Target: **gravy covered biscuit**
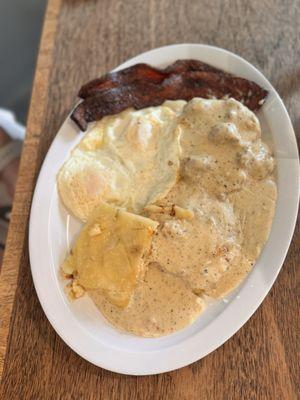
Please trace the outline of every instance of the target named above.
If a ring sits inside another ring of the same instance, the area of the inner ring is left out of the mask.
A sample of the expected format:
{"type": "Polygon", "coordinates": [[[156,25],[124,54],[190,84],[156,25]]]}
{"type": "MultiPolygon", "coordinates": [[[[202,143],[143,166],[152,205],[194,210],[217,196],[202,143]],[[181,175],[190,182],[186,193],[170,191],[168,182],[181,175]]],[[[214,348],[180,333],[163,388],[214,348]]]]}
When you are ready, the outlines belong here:
{"type": "Polygon", "coordinates": [[[178,121],[177,129],[180,133],[181,157],[180,179],[160,204],[162,211],[180,206],[193,212],[193,218],[180,219],[180,214],[147,212],[147,215],[159,221],[160,225],[152,243],[152,250],[148,261],[158,263],[163,269],[180,277],[197,293],[217,298],[223,296],[238,285],[252,268],[268,237],[275,210],[277,191],[273,175],[274,161],[268,146],[262,142],[260,124],[254,113],[234,99],[224,100],[208,100],[195,98],[186,105],[178,121]]]}

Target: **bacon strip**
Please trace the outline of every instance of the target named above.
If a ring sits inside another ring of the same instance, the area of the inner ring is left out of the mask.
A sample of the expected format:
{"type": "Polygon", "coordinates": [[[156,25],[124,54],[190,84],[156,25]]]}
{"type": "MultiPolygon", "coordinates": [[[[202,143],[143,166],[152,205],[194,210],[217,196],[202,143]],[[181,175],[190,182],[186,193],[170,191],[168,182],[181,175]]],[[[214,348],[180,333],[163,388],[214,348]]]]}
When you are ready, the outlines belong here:
{"type": "Polygon", "coordinates": [[[179,60],[163,70],[156,69],[146,64],[137,64],[121,71],[108,74],[83,86],[78,94],[84,99],[73,111],[71,118],[83,131],[87,129],[87,123],[99,120],[107,115],[114,115],[130,107],[137,109],[160,105],[166,100],[177,100],[182,99],[188,101],[195,97],[210,98],[217,98],[232,97],[246,105],[251,110],[259,109],[267,96],[268,92],[252,81],[237,77],[196,60],[179,60]]]}
{"type": "Polygon", "coordinates": [[[137,64],[119,71],[109,73],[99,78],[93,80],[82,86],[79,91],[78,96],[83,99],[94,95],[101,91],[116,87],[122,85],[126,85],[141,81],[148,81],[154,83],[160,83],[172,74],[180,74],[185,72],[194,71],[214,72],[217,73],[226,74],[225,72],[202,62],[197,60],[178,60],[164,69],[159,69],[146,64],[137,64]]]}

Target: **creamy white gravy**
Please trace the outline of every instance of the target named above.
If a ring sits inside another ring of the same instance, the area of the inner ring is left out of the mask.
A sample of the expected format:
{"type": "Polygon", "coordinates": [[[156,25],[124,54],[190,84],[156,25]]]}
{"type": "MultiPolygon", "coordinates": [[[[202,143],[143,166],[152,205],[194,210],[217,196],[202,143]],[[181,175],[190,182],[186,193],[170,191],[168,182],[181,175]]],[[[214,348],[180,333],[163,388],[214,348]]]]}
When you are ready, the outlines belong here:
{"type": "Polygon", "coordinates": [[[194,321],[204,308],[204,303],[202,299],[191,292],[183,280],[173,275],[163,271],[156,264],[150,264],[147,269],[144,277],[141,282],[137,287],[129,305],[124,310],[118,307],[113,305],[102,296],[98,291],[90,292],[91,298],[100,309],[109,322],[121,330],[140,336],[149,337],[157,337],[180,330],[194,321]]]}
{"type": "Polygon", "coordinates": [[[137,287],[128,307],[123,309],[113,306],[98,293],[91,293],[93,300],[110,322],[119,329],[141,336],[159,336],[171,333],[191,323],[203,309],[202,297],[209,296],[215,298],[223,296],[237,286],[251,269],[260,253],[269,235],[275,207],[277,192],[273,174],[274,160],[267,145],[262,142],[259,122],[255,115],[240,103],[232,99],[226,100],[214,100],[194,99],[185,106],[178,120],[177,128],[180,132],[181,160],[178,181],[165,198],[144,213],[160,223],[157,234],[153,238],[151,253],[145,259],[145,276],[137,287]],[[183,214],[174,212],[174,205],[190,211],[186,218],[183,214]]]}

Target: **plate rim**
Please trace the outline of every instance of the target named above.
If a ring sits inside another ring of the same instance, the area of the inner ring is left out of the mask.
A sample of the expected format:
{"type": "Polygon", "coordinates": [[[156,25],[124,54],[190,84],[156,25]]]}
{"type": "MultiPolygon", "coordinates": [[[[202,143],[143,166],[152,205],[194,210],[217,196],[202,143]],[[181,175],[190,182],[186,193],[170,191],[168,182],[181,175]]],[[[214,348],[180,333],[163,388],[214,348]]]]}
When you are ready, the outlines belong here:
{"type": "MultiPolygon", "coordinates": [[[[41,167],[35,188],[31,206],[29,226],[29,252],[31,272],[36,292],[38,296],[40,303],[47,318],[56,332],[64,341],[69,347],[83,358],[96,365],[111,371],[131,375],[151,375],[171,371],[188,365],[204,357],[222,345],[240,329],[250,318],[261,304],[273,285],[281,269],[291,242],[296,222],[299,198],[299,170],[295,180],[296,185],[294,191],[296,196],[293,200],[290,215],[291,222],[289,226],[288,236],[286,242],[289,242],[281,253],[280,260],[276,260],[276,272],[268,283],[267,288],[262,288],[262,294],[257,296],[256,302],[252,302],[252,306],[247,308],[247,312],[228,328],[226,334],[217,334],[214,341],[208,345],[206,349],[202,354],[194,353],[189,356],[187,360],[182,348],[185,342],[172,346],[165,350],[156,351],[151,353],[159,353],[161,357],[168,349],[172,350],[175,346],[179,357],[175,357],[169,350],[170,364],[168,367],[160,365],[154,365],[153,359],[147,355],[146,359],[140,363],[139,358],[145,353],[131,352],[139,356],[134,358],[134,369],[129,364],[133,360],[117,365],[108,361],[106,356],[106,361],[100,360],[89,352],[89,356],[85,351],[83,346],[80,347],[78,343],[74,343],[57,323],[57,320],[50,309],[49,304],[42,291],[38,279],[38,259],[35,248],[36,244],[36,235],[37,219],[41,214],[39,203],[41,196],[42,178],[45,173],[47,164],[51,153],[51,149],[55,141],[53,140],[41,167]]],[[[118,66],[115,70],[120,69],[134,63],[137,58],[157,52],[178,48],[182,49],[187,48],[208,49],[224,53],[246,64],[266,83],[267,87],[272,89],[277,101],[279,102],[290,130],[293,134],[291,138],[295,152],[295,161],[299,163],[299,159],[295,135],[291,121],[283,102],[275,89],[263,74],[257,68],[240,56],[232,52],[218,47],[205,44],[191,43],[183,43],[164,46],[149,50],[131,58],[118,66]]],[[[219,316],[212,321],[219,319],[223,324],[222,319],[233,308],[234,302],[231,302],[228,306],[219,316]]],[[[57,135],[58,135],[62,128],[70,122],[68,116],[59,129],[57,135]]],[[[116,349],[116,355],[120,351],[116,349]]],[[[49,214],[49,210],[44,212],[49,214]]],[[[112,354],[110,358],[115,358],[112,354]]]]}

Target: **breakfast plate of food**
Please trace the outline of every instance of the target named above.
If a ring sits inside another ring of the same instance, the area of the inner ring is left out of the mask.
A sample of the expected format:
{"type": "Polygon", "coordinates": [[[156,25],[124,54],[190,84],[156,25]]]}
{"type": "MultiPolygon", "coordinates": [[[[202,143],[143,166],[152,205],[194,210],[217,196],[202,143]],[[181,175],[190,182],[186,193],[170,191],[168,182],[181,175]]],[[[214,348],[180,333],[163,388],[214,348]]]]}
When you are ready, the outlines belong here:
{"type": "Polygon", "coordinates": [[[144,375],[161,373],[182,367],[202,358],[223,344],[251,317],[269,291],[281,268],[291,240],[296,220],[299,198],[299,161],[296,141],[291,122],[279,95],[265,77],[253,66],[237,55],[216,47],[197,44],[178,44],[151,50],[129,60],[113,71],[82,85],[78,93],[80,100],[58,132],[46,156],[36,185],[30,217],[29,244],[31,269],[36,291],[47,318],[61,338],[78,354],[99,367],[125,374],[144,375]]]}

